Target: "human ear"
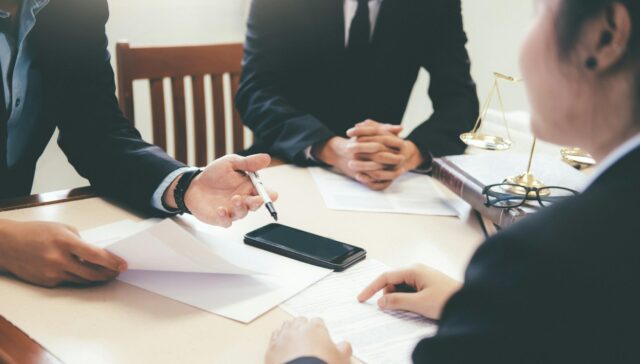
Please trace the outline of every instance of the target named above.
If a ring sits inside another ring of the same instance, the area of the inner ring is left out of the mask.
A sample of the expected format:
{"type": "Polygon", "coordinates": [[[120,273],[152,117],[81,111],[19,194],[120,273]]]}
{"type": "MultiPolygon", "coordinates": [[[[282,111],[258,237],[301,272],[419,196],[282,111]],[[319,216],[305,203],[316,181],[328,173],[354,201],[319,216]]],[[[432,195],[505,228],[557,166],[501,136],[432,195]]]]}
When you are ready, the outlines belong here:
{"type": "Polygon", "coordinates": [[[631,32],[631,19],[627,7],[618,1],[610,5],[597,16],[590,20],[583,26],[578,53],[583,61],[586,68],[594,72],[606,72],[614,68],[624,61],[627,50],[631,32]]]}

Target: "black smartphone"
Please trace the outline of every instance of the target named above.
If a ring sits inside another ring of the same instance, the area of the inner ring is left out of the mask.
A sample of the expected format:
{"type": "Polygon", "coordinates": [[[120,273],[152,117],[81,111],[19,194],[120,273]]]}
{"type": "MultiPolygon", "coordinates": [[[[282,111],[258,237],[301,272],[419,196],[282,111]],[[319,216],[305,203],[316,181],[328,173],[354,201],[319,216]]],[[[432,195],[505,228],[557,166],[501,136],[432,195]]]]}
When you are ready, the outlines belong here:
{"type": "Polygon", "coordinates": [[[366,257],[366,253],[364,249],[283,225],[273,223],[246,234],[244,240],[246,244],[294,259],[310,264],[339,271],[343,271],[366,257]]]}

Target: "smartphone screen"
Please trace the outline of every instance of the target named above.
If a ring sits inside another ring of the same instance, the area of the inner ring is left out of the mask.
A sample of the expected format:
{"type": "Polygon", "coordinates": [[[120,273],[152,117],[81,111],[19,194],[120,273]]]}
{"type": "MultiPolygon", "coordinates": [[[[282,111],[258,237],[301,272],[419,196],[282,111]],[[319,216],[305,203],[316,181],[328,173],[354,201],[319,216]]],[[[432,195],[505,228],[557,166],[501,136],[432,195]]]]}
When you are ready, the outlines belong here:
{"type": "Polygon", "coordinates": [[[319,236],[295,229],[286,227],[281,225],[277,225],[272,228],[265,231],[260,235],[264,240],[288,247],[292,249],[318,258],[325,261],[332,262],[338,262],[349,253],[353,250],[352,246],[319,236]]]}
{"type": "Polygon", "coordinates": [[[364,250],[360,248],[296,229],[277,224],[271,224],[247,234],[247,238],[270,246],[279,250],[294,251],[321,261],[337,264],[341,264],[357,254],[364,255],[364,250]]]}

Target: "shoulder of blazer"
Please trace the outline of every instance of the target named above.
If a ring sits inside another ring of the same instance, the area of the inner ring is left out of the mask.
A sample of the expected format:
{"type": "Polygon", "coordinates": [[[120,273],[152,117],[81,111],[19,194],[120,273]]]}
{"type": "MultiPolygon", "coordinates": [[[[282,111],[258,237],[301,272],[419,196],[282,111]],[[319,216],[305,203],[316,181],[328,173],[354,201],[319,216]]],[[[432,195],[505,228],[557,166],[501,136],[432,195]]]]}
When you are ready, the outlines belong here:
{"type": "Polygon", "coordinates": [[[51,0],[49,4],[38,14],[35,26],[30,35],[29,41],[36,53],[36,62],[40,62],[43,69],[52,68],[57,70],[70,69],[93,63],[97,60],[104,60],[108,43],[105,30],[105,26],[109,16],[107,0],[51,0]]]}

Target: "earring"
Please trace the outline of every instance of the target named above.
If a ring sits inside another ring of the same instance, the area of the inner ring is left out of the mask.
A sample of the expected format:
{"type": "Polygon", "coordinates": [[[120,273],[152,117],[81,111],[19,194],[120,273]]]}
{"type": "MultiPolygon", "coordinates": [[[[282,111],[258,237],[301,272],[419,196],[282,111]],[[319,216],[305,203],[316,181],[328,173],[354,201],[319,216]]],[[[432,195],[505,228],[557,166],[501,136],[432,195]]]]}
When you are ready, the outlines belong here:
{"type": "Polygon", "coordinates": [[[598,62],[596,58],[592,56],[593,57],[590,57],[586,60],[585,65],[589,70],[593,70],[597,69],[598,65],[598,62]]]}

